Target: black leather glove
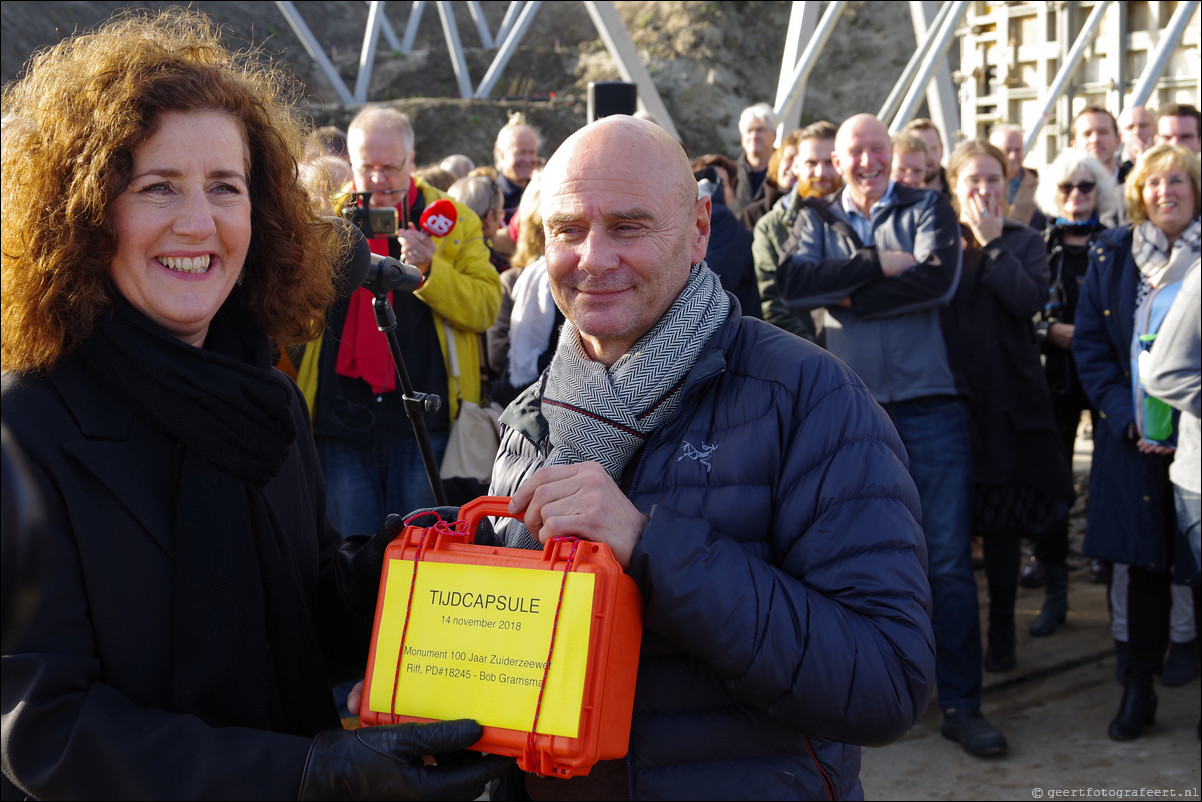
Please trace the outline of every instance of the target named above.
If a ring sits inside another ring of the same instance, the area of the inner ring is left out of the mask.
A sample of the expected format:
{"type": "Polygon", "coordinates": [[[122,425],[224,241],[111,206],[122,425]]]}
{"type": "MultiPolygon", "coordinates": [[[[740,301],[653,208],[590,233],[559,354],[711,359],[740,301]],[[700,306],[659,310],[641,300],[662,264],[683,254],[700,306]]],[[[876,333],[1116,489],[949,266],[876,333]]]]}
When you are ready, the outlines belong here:
{"type": "Polygon", "coordinates": [[[404,520],[400,515],[390,514],[377,532],[365,540],[362,535],[345,537],[339,547],[339,561],[338,580],[344,600],[353,608],[370,617],[374,612],[386,547],[404,530],[404,520]]]}
{"type": "Polygon", "coordinates": [[[347,730],[329,730],[321,733],[313,740],[302,776],[299,800],[361,799],[366,800],[473,800],[483,793],[486,783],[514,764],[513,758],[475,753],[460,753],[443,765],[426,765],[422,757],[465,750],[482,737],[484,728],[472,720],[464,719],[434,723],[390,725],[347,730]]]}
{"type": "MultiPolygon", "coordinates": [[[[450,523],[458,520],[461,508],[452,506],[423,508],[414,511],[406,518],[411,520],[412,525],[427,527],[433,526],[440,520],[450,523]]],[[[480,522],[476,531],[471,533],[473,542],[478,545],[499,546],[504,546],[504,542],[499,542],[495,537],[492,525],[487,517],[480,522]]]]}
{"type": "Polygon", "coordinates": [[[388,515],[376,533],[365,540],[362,535],[345,537],[339,547],[338,581],[343,598],[351,608],[358,611],[370,619],[374,614],[386,549],[392,541],[402,533],[408,520],[411,525],[425,527],[434,526],[440,519],[449,522],[456,520],[460,508],[447,506],[420,509],[403,516],[394,513],[388,515]]]}

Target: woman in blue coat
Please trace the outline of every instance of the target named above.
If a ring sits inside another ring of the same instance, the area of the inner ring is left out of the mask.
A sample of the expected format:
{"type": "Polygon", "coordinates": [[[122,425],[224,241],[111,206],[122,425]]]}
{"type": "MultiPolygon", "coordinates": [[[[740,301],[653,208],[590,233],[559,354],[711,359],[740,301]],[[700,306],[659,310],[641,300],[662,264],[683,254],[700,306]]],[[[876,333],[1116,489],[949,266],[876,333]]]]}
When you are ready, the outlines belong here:
{"type": "Polygon", "coordinates": [[[1100,419],[1095,429],[1090,484],[1090,502],[1084,550],[1087,555],[1130,565],[1129,604],[1130,653],[1120,708],[1108,731],[1115,740],[1135,739],[1154,721],[1157,699],[1152,687],[1152,675],[1160,670],[1167,644],[1174,531],[1174,503],[1168,473],[1173,447],[1158,432],[1149,431],[1133,379],[1133,349],[1141,346],[1136,335],[1156,333],[1146,322],[1159,297],[1168,297],[1199,253],[1199,157],[1180,147],[1165,145],[1148,150],[1127,180],[1125,190],[1130,226],[1109,231],[1093,246],[1077,312],[1073,351],[1081,382],[1100,419]]]}

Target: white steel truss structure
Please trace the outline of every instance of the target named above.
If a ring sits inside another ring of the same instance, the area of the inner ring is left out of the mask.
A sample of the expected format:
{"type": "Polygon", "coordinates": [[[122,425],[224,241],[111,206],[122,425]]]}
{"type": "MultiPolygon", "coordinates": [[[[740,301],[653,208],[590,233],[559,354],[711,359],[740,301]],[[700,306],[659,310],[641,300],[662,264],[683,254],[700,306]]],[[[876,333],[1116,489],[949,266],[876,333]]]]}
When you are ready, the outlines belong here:
{"type": "MultiPolygon", "coordinates": [[[[915,37],[915,51],[877,115],[895,132],[919,113],[922,102],[948,144],[983,135],[998,122],[1018,123],[1024,128],[1030,165],[1046,165],[1067,143],[1071,115],[1089,103],[1103,105],[1118,116],[1127,106],[1185,102],[1198,106],[1202,91],[1198,0],[1175,2],[1095,0],[1091,2],[987,2],[964,0],[907,0],[915,37]],[[948,55],[959,40],[959,70],[951,70],[948,55]]],[[[509,2],[499,30],[491,32],[480,2],[467,2],[482,48],[497,51],[486,73],[473,88],[451,2],[410,2],[404,34],[399,39],[387,17],[386,2],[371,0],[354,91],[347,87],[293,2],[278,1],[279,8],[345,106],[365,104],[380,36],[394,52],[410,53],[426,6],[436,6],[462,98],[488,99],[542,2],[509,2]]],[[[849,3],[844,0],[825,2],[793,2],[774,106],[784,131],[796,128],[801,118],[807,80],[849,3]]],[[[612,2],[582,2],[624,81],[637,84],[639,105],[677,136],[673,121],[612,2]]]]}

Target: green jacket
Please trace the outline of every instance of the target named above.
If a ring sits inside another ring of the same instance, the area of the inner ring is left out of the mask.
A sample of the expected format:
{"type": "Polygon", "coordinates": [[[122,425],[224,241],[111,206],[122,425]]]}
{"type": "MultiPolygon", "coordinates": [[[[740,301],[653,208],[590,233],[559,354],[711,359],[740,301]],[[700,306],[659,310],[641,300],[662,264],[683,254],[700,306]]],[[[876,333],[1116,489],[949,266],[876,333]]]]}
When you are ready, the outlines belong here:
{"type": "Polygon", "coordinates": [[[811,313],[806,311],[794,311],[787,308],[781,299],[776,280],[777,269],[782,250],[797,218],[799,205],[796,192],[791,192],[779,200],[769,211],[758,220],[754,228],[752,251],[764,320],[776,326],[812,342],[818,341],[816,327],[811,313]]]}

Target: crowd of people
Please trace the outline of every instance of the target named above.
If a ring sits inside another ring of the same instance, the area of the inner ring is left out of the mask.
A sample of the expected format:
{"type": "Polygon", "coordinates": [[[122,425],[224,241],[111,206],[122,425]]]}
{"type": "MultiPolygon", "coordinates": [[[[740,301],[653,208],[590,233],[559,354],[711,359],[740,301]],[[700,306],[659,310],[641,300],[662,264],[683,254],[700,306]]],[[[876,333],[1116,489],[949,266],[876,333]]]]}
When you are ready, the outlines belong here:
{"type": "Polygon", "coordinates": [[[1200,112],[1182,103],[1112,112],[1088,105],[1071,120],[1071,144],[1040,174],[1024,165],[1022,127],[1006,122],[949,150],[931,120],[913,120],[895,135],[869,113],[810,124],[782,136],[771,106],[752,104],[738,119],[742,155],[690,154],[656,122],[617,114],[588,123],[544,159],[542,135],[519,114],[498,131],[490,167],[461,154],[416,157],[413,121],[390,105],[368,104],[341,128],[308,130],[279,71],[225,48],[205,15],[179,9],[126,16],[41,53],[3,93],[3,391],[5,550],[17,521],[38,559],[30,597],[3,612],[3,798],[477,798],[489,782],[490,798],[862,798],[859,751],[905,735],[936,697],[944,735],[977,758],[1005,754],[1006,735],[981,713],[983,675],[1017,666],[1015,600],[1020,581],[1046,589],[1030,635],[1053,637],[1067,621],[1073,451],[1082,430],[1094,439],[1084,553],[1109,590],[1122,696],[1108,736],[1137,739],[1156,718],[1155,682],[1188,682],[1198,674],[1200,112]],[[524,775],[510,759],[467,751],[483,733],[473,720],[353,728],[385,548],[406,519],[486,493],[510,498],[510,517],[485,524],[476,542],[530,550],[561,536],[605,543],[642,592],[644,630],[628,755],[571,780],[524,775]],[[450,492],[430,476],[467,405],[503,405],[491,478],[450,492]],[[416,288],[388,293],[405,362],[398,367],[378,324],[379,293],[347,277],[356,231],[332,221],[355,210],[396,227],[363,232],[369,251],[407,264],[416,288]],[[989,608],[982,634],[973,541],[980,539],[989,608]],[[443,400],[416,409],[397,375],[443,400]]]}
{"type": "Polygon", "coordinates": [[[945,712],[943,733],[977,756],[1005,752],[1002,732],[976,715],[982,671],[1005,672],[1016,667],[1014,603],[1018,582],[1046,587],[1044,603],[1028,629],[1034,637],[1052,636],[1068,617],[1068,511],[1075,499],[1070,465],[1083,413],[1094,441],[1085,550],[1094,580],[1109,582],[1117,677],[1124,695],[1108,734],[1120,740],[1138,737],[1155,716],[1154,674],[1171,686],[1198,676],[1198,565],[1186,543],[1198,541],[1197,505],[1175,509],[1175,494],[1188,494],[1197,481],[1170,483],[1169,464],[1177,464],[1178,423],[1197,411],[1173,411],[1147,392],[1138,352],[1149,350],[1183,280],[1198,258],[1198,109],[1173,102],[1153,111],[1140,107],[1124,110],[1122,127],[1104,107],[1086,106],[1071,121],[1072,141],[1041,176],[1023,164],[1023,130],[1010,122],[995,125],[988,138],[960,143],[944,165],[939,130],[928,120],[913,120],[891,139],[881,122],[859,115],[832,129],[826,151],[844,187],[819,205],[800,206],[804,191],[787,194],[776,206],[792,237],[771,217],[756,223],[753,249],[765,319],[788,328],[786,313],[812,315],[822,343],[856,370],[893,418],[910,456],[910,469],[924,497],[924,530],[931,555],[939,705],[945,712]],[[980,538],[989,603],[984,653],[978,647],[976,588],[966,532],[980,538]],[[919,404],[916,419],[929,424],[927,447],[901,412],[919,404]],[[928,206],[906,223],[897,221],[917,200],[911,189],[923,190],[928,206]],[[1162,429],[1149,435],[1143,406],[1157,406],[1162,429]],[[1020,571],[1022,542],[1034,552],[1020,571]],[[925,235],[921,259],[914,242],[925,235]]]}

